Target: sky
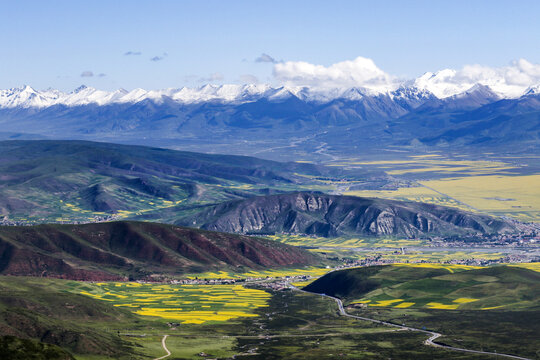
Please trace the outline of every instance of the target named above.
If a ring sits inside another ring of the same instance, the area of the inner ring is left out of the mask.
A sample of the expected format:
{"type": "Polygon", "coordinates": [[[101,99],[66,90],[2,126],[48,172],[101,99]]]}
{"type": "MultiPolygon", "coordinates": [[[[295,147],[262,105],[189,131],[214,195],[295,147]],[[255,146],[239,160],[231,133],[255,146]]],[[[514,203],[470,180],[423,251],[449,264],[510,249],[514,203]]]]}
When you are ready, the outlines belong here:
{"type": "Polygon", "coordinates": [[[0,88],[5,89],[26,84],[38,89],[54,88],[69,92],[82,84],[106,90],[143,88],[150,89],[230,83],[352,84],[366,82],[390,82],[417,77],[428,71],[433,72],[446,68],[462,70],[459,76],[484,76],[514,74],[513,81],[531,82],[540,79],[540,12],[540,1],[455,0],[451,1],[301,1],[210,1],[199,0],[109,1],[0,0],[0,88]],[[523,70],[530,79],[523,80],[523,70]]]}

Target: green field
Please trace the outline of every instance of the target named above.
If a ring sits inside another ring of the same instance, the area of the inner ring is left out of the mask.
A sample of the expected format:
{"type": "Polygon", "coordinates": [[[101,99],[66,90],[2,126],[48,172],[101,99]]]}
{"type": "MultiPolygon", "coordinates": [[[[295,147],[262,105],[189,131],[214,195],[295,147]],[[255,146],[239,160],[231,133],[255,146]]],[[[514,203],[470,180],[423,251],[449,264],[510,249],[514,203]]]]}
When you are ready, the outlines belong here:
{"type": "MultiPolygon", "coordinates": [[[[95,284],[61,280],[30,278],[0,277],[0,328],[3,334],[14,334],[16,339],[4,341],[20,348],[19,354],[29,354],[37,348],[49,347],[43,343],[56,344],[81,360],[122,359],[152,359],[166,354],[161,347],[161,340],[164,334],[168,335],[167,346],[172,353],[171,359],[200,359],[199,353],[203,352],[214,358],[265,359],[293,359],[334,358],[341,353],[347,358],[356,359],[368,358],[383,359],[390,358],[447,359],[448,352],[422,345],[425,335],[417,333],[400,332],[387,327],[338,316],[336,303],[318,295],[289,291],[273,291],[261,289],[251,289],[270,295],[265,300],[267,306],[252,309],[253,317],[239,317],[224,321],[208,321],[198,324],[189,323],[166,325],[170,320],[154,316],[141,316],[129,311],[134,309],[114,306],[116,301],[106,301],[107,291],[119,287],[118,295],[130,293],[129,283],[111,283],[95,284]],[[100,301],[90,296],[77,294],[77,291],[102,292],[100,301]],[[25,343],[22,338],[34,339],[32,343],[25,343]]],[[[168,289],[161,284],[150,285],[148,291],[163,291],[150,289],[168,289]]],[[[197,290],[196,296],[205,297],[202,288],[197,290]]],[[[465,359],[469,358],[457,352],[454,358],[465,359]]],[[[68,359],[60,356],[52,359],[68,359]]],[[[55,351],[62,356],[65,352],[55,351]]]]}

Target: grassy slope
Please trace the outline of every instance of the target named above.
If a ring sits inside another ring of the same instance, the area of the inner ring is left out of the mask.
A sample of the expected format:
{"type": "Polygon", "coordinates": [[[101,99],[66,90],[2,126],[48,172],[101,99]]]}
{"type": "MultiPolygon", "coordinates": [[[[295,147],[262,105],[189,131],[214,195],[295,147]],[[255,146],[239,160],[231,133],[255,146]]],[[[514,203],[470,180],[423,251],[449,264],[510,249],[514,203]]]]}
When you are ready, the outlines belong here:
{"type": "Polygon", "coordinates": [[[7,360],[26,360],[30,359],[35,360],[70,360],[74,359],[72,355],[58,346],[56,345],[48,344],[29,339],[23,339],[12,336],[0,336],[0,358],[7,360]]]}
{"type": "Polygon", "coordinates": [[[418,266],[392,265],[361,268],[333,272],[310,284],[305,290],[316,292],[323,292],[343,298],[346,304],[361,301],[371,306],[384,306],[385,301],[394,300],[395,302],[385,306],[396,306],[403,302],[412,303],[409,307],[432,307],[430,303],[446,304],[464,310],[500,308],[515,309],[538,308],[540,295],[540,273],[528,269],[506,266],[497,266],[485,268],[476,268],[453,266],[422,267],[418,266]],[[468,301],[460,303],[458,299],[468,299],[468,301]]]}
{"type": "Polygon", "coordinates": [[[0,215],[7,215],[10,219],[24,221],[85,221],[115,213],[122,217],[144,216],[148,218],[159,219],[169,216],[171,211],[177,212],[193,203],[208,203],[239,198],[255,194],[276,191],[292,191],[303,183],[313,182],[306,177],[297,174],[316,176],[332,171],[337,173],[341,171],[307,164],[274,162],[250,157],[202,154],[147,147],[76,141],[2,141],[0,145],[0,215]]]}
{"type": "Polygon", "coordinates": [[[540,330],[539,324],[540,308],[540,273],[528,269],[506,266],[499,266],[477,269],[464,270],[454,267],[451,272],[443,268],[416,267],[410,266],[378,266],[333,272],[307,286],[306,290],[336,295],[344,299],[346,304],[350,304],[348,311],[363,316],[391,321],[418,327],[424,327],[443,333],[442,342],[456,346],[515,354],[538,359],[540,353],[538,346],[537,335],[540,330]],[[432,302],[455,305],[454,300],[465,298],[478,300],[462,304],[451,310],[432,309],[425,305],[432,302]],[[386,306],[371,306],[390,299],[404,299],[386,306]],[[370,300],[365,308],[352,304],[355,300],[370,300]],[[407,308],[398,308],[399,304],[409,302],[415,304],[407,308]],[[478,310],[492,307],[492,310],[478,310]]]}
{"type": "Polygon", "coordinates": [[[144,321],[127,311],[115,307],[105,302],[99,301],[80,295],[65,292],[64,281],[28,278],[0,277],[0,334],[33,339],[46,343],[60,346],[75,354],[94,354],[116,358],[122,358],[128,354],[138,352],[130,343],[119,338],[115,331],[108,329],[115,328],[134,328],[153,325],[144,321]]]}
{"type": "MultiPolygon", "coordinates": [[[[404,359],[448,359],[448,352],[421,345],[425,336],[421,334],[395,331],[386,327],[338,316],[336,303],[316,295],[289,291],[272,292],[268,306],[255,310],[261,316],[253,318],[237,318],[223,323],[207,323],[200,325],[182,325],[174,329],[170,328],[161,320],[144,319],[112,306],[107,302],[64,292],[74,286],[79,287],[85,284],[64,280],[0,277],[1,291],[5,294],[0,300],[1,308],[0,315],[1,333],[6,335],[8,330],[17,331],[19,338],[28,337],[48,343],[53,342],[68,350],[79,359],[136,359],[153,358],[164,355],[160,342],[163,334],[170,334],[167,345],[173,354],[170,358],[199,359],[198,352],[204,352],[213,357],[232,357],[250,359],[297,359],[334,358],[343,352],[349,358],[360,359],[364,358],[377,359],[397,358],[404,359]],[[7,324],[4,316],[12,311],[31,320],[7,324]],[[147,334],[143,337],[117,335],[117,331],[138,335],[147,334]],[[45,337],[35,329],[46,329],[49,335],[45,337]]],[[[457,352],[454,359],[471,359],[457,352]]]]}

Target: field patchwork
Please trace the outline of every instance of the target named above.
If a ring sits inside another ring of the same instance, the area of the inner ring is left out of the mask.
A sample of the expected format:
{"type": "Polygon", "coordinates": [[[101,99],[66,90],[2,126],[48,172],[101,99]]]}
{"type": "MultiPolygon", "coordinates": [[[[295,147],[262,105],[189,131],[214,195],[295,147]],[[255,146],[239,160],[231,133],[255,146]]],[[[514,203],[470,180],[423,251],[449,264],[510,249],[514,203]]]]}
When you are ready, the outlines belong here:
{"type": "Polygon", "coordinates": [[[267,302],[271,295],[265,291],[247,288],[240,285],[180,285],[152,284],[131,282],[125,283],[112,282],[108,283],[83,284],[72,290],[95,299],[109,302],[115,306],[125,308],[140,315],[157,317],[172,321],[177,321],[182,324],[200,324],[208,322],[222,322],[241,317],[253,317],[258,316],[251,311],[257,308],[268,306],[267,302]]]}

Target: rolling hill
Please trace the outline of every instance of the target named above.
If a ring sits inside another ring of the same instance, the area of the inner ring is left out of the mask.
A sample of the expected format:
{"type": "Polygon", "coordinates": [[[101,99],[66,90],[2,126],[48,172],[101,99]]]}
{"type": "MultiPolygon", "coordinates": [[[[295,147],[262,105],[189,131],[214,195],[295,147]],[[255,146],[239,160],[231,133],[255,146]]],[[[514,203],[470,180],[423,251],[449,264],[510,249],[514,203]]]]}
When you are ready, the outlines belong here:
{"type": "Polygon", "coordinates": [[[536,359],[538,355],[538,341],[540,306],[540,272],[512,265],[500,265],[488,267],[475,267],[445,264],[395,264],[391,265],[348,269],[329,273],[307,286],[304,290],[336,296],[342,299],[348,313],[418,328],[423,328],[444,334],[437,342],[456,347],[518,355],[530,359],[536,359]]]}
{"type": "Polygon", "coordinates": [[[176,275],[223,269],[241,272],[251,269],[261,269],[287,267],[299,267],[321,263],[321,258],[305,250],[273,241],[250,237],[206,231],[163,224],[128,222],[111,222],[82,225],[43,225],[28,227],[0,226],[0,275],[42,276],[83,280],[122,280],[130,278],[145,278],[151,274],[176,275]]]}
{"type": "Polygon", "coordinates": [[[339,176],[341,170],[300,163],[283,163],[248,157],[194,153],[156,148],[78,141],[0,141],[0,220],[40,223],[45,222],[86,222],[104,219],[116,213],[116,219],[129,218],[148,212],[154,212],[152,220],[162,220],[158,211],[173,207],[179,208],[196,204],[213,203],[261,194],[296,190],[304,185],[311,183],[310,177],[327,176],[331,173],[339,176]]]}
{"type": "Polygon", "coordinates": [[[456,209],[429,204],[381,199],[299,192],[295,193],[259,196],[242,200],[230,201],[209,207],[194,215],[177,221],[177,223],[195,225],[205,229],[235,233],[254,234],[273,234],[277,233],[306,234],[329,237],[347,235],[420,237],[429,235],[484,234],[514,231],[514,226],[509,222],[488,216],[471,213],[456,209]]]}
{"type": "Polygon", "coordinates": [[[483,310],[496,309],[515,310],[540,307],[540,273],[529,269],[504,265],[482,268],[455,265],[407,264],[392,265],[357,268],[332,272],[305,287],[306,291],[328,294],[343,299],[345,304],[363,304],[369,307],[416,308],[456,310],[483,310]]]}
{"type": "Polygon", "coordinates": [[[133,358],[139,351],[133,344],[120,338],[116,332],[108,331],[109,327],[120,326],[134,328],[147,324],[154,326],[161,324],[146,322],[129,311],[114,306],[106,302],[66,291],[66,281],[37,278],[0,276],[0,283],[0,354],[3,359],[35,359],[44,360],[51,359],[74,360],[73,354],[91,356],[99,359],[106,358],[133,358]]]}

